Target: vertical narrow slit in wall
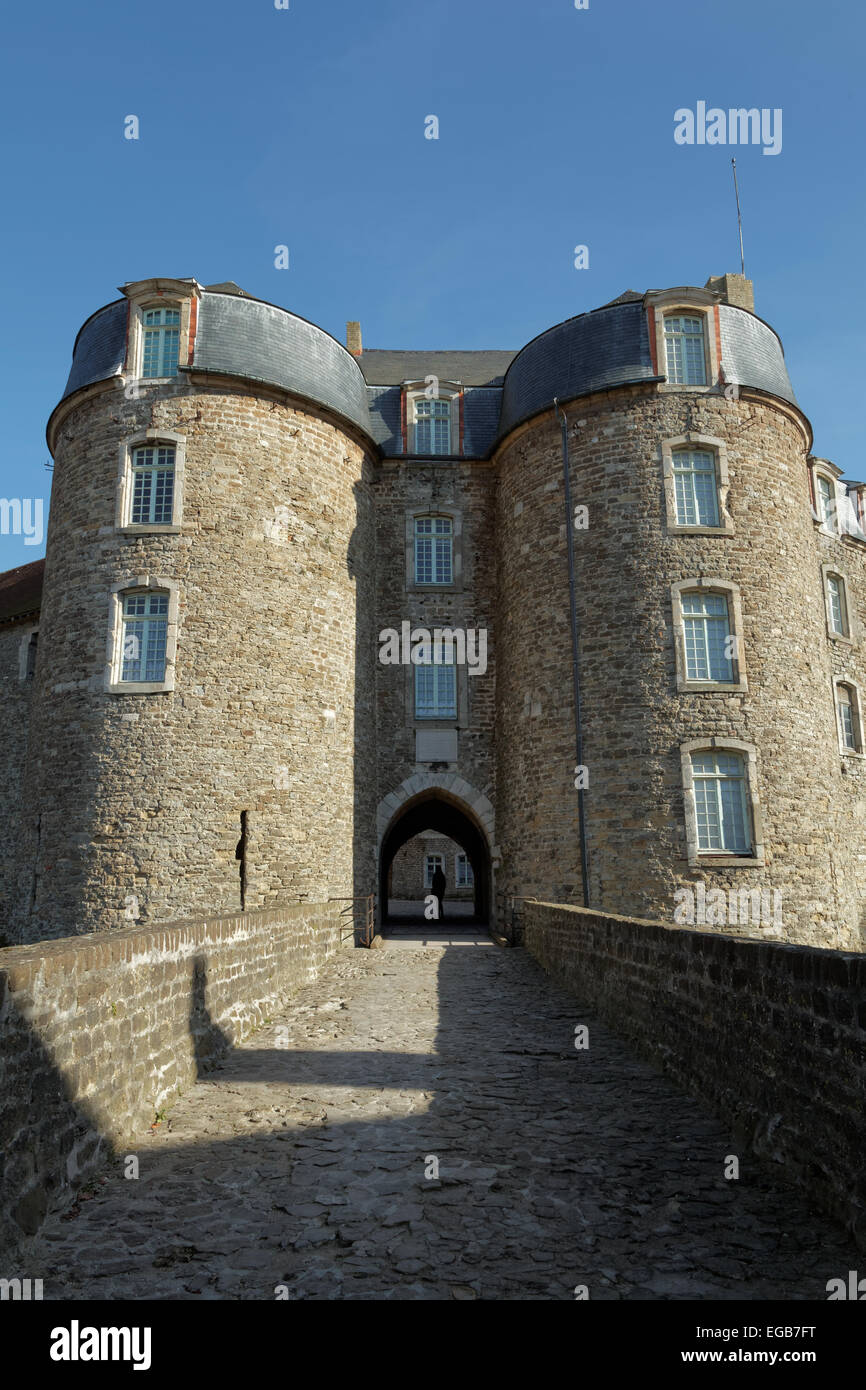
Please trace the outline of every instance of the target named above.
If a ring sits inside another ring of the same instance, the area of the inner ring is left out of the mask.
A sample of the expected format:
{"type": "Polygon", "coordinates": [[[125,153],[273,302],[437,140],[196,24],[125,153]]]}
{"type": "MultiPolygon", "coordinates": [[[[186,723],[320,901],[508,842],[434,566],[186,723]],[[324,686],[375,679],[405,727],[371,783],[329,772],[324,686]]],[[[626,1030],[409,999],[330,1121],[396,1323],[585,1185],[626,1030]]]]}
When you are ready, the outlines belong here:
{"type": "Polygon", "coordinates": [[[38,813],[36,818],[35,829],[36,839],[33,862],[33,868],[29,901],[26,916],[30,917],[34,911],[37,893],[38,877],[38,867],[41,848],[41,833],[42,813],[38,813]]]}
{"type": "Polygon", "coordinates": [[[35,674],[36,661],[38,638],[38,631],[34,631],[31,635],[29,640],[27,652],[26,679],[32,680],[35,674]]]}
{"type": "Polygon", "coordinates": [[[240,900],[241,911],[245,911],[247,891],[247,851],[248,829],[248,812],[243,810],[240,814],[241,835],[236,850],[236,858],[239,862],[240,900]]]}

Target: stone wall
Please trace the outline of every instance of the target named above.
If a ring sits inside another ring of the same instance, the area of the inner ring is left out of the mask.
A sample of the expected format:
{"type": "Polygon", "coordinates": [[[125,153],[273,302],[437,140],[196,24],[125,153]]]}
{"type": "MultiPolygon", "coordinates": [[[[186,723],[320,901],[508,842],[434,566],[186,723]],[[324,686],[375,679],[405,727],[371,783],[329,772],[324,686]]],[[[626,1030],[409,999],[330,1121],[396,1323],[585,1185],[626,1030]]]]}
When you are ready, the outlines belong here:
{"type": "Polygon", "coordinates": [[[761,1156],[780,1163],[816,1202],[846,1225],[866,1249],[866,1180],[862,1162],[866,1137],[866,956],[772,942],[759,942],[544,903],[524,903],[519,914],[525,944],[542,966],[574,991],[579,1001],[595,1008],[606,1023],[693,1094],[702,1098],[732,1126],[740,1141],[761,1156]]]}
{"type": "MultiPolygon", "coordinates": [[[[840,757],[832,684],[834,662],[859,679],[860,639],[841,650],[828,639],[821,568],[827,548],[844,551],[860,631],[863,619],[857,543],[818,539],[811,513],[804,424],[795,410],[743,390],[737,399],[658,388],[624,388],[568,405],[573,502],[588,507],[588,527],[574,532],[580,647],[590,904],[604,910],[674,920],[676,890],[697,886],[781,892],[783,938],[817,946],[862,949],[860,899],[864,877],[863,759],[840,757]],[[694,740],[707,747],[713,739],[736,741],[754,750],[753,781],[761,819],[753,840],[763,844],[764,856],[689,860],[681,746],[694,740]],[[742,613],[742,689],[678,689],[672,585],[715,581],[736,585],[742,613]],[[724,448],[729,481],[722,489],[728,529],[692,534],[668,526],[662,443],[716,440],[724,448]]],[[[511,435],[498,454],[496,541],[498,553],[497,834],[502,857],[498,891],[564,902],[582,902],[578,823],[562,455],[559,423],[548,413],[511,435]]]]}
{"type": "MultiPolygon", "coordinates": [[[[457,762],[438,766],[434,775],[456,773],[476,792],[493,799],[495,773],[493,739],[495,704],[495,552],[492,545],[495,475],[488,464],[476,462],[434,463],[420,460],[386,459],[377,471],[375,486],[377,553],[377,587],[376,608],[378,629],[399,628],[408,619],[413,627],[479,629],[487,630],[487,672],[470,676],[467,667],[458,668],[457,762]],[[451,516],[455,533],[455,580],[451,586],[419,587],[414,584],[412,535],[415,515],[433,513],[451,516]]],[[[416,730],[454,729],[455,721],[416,720],[414,716],[414,666],[377,664],[378,796],[381,801],[416,773],[430,773],[430,765],[416,762],[416,730]]]]}
{"type": "Polygon", "coordinates": [[[394,857],[391,872],[390,897],[397,899],[422,901],[430,889],[426,887],[425,869],[427,855],[440,854],[443,858],[446,877],[446,898],[453,901],[473,901],[474,891],[473,887],[457,888],[455,857],[462,852],[460,844],[450,838],[430,833],[414,837],[401,848],[394,857]]]}
{"type": "Polygon", "coordinates": [[[21,941],[189,916],[265,908],[282,901],[317,901],[371,891],[375,848],[374,577],[369,448],[310,407],[301,410],[263,390],[184,378],[141,388],[140,398],[127,399],[117,382],[74,396],[56,426],[54,484],[26,789],[17,900],[21,907],[8,935],[21,941]],[[104,687],[112,585],[137,585],[141,576],[178,585],[175,688],[155,693],[110,692],[104,687]],[[127,532],[115,524],[120,450],[145,429],[170,432],[186,441],[182,512],[176,532],[127,532]],[[246,896],[242,905],[236,853],[246,813],[246,896]]]}
{"type": "Polygon", "coordinates": [[[2,695],[2,719],[0,723],[0,822],[3,828],[0,838],[0,947],[9,943],[9,921],[14,904],[18,872],[18,840],[21,812],[22,781],[26,757],[33,679],[27,675],[28,649],[32,634],[38,630],[38,622],[15,622],[0,626],[0,691],[2,695]]]}
{"type": "Polygon", "coordinates": [[[134,1153],[157,1113],[231,1045],[257,1027],[271,1011],[303,985],[315,979],[322,964],[339,948],[341,929],[338,905],[298,904],[251,914],[126,929],[0,950],[0,1155],[0,1249],[8,1250],[37,1229],[46,1213],[125,1142],[134,1153]]]}

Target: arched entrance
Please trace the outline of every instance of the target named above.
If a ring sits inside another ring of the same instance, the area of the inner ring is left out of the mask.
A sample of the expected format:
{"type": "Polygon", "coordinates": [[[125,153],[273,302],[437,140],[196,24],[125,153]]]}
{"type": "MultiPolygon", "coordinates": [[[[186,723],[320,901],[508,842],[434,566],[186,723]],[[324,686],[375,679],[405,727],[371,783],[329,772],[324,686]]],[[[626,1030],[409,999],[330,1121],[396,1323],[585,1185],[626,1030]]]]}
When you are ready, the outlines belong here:
{"type": "Polygon", "coordinates": [[[474,916],[471,920],[476,925],[489,925],[492,894],[490,848],[485,830],[471,809],[448,792],[438,787],[431,787],[421,791],[406,801],[394,815],[382,837],[379,858],[379,895],[381,924],[386,925],[389,920],[388,908],[389,874],[395,855],[410,840],[425,831],[436,832],[460,845],[471,864],[474,882],[474,916]]]}

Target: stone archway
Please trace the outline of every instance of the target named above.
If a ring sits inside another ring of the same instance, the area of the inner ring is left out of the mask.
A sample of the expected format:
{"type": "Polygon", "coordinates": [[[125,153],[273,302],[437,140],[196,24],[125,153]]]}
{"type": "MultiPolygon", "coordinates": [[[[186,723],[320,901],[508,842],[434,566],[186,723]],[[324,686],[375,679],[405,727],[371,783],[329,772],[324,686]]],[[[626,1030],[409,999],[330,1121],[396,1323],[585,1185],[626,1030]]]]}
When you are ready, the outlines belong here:
{"type": "Polygon", "coordinates": [[[435,776],[427,774],[416,774],[383,799],[378,808],[379,921],[383,926],[388,920],[388,874],[396,852],[411,839],[425,829],[435,830],[458,842],[466,853],[472,866],[475,888],[475,922],[490,925],[494,899],[493,874],[495,863],[493,807],[486,797],[457,775],[435,776]]]}

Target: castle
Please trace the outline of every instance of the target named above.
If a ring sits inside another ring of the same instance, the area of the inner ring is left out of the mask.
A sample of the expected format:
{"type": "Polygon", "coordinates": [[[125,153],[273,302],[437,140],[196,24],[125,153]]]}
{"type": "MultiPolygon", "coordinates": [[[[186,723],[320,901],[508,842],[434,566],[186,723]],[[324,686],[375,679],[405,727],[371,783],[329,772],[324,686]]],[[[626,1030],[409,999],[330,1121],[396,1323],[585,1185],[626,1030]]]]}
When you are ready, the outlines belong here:
{"type": "Polygon", "coordinates": [[[812,453],[812,428],[793,395],[778,334],[754,313],[751,281],[729,273],[698,287],[633,292],[545,331],[518,351],[365,351],[354,323],[345,347],[312,323],[228,284],[157,278],[131,283],[80,328],[67,386],[46,430],[55,464],[46,560],[0,575],[0,655],[5,707],[1,925],[9,942],[29,942],[129,925],[377,893],[384,920],[391,865],[425,834],[448,846],[479,918],[508,933],[513,902],[533,897],[670,922],[685,889],[743,905],[773,891],[773,921],[710,919],[710,927],[834,948],[863,949],[866,918],[863,650],[866,487],[812,453]],[[419,660],[382,659],[384,632],[485,634],[484,671],[433,638],[419,660]]]}

